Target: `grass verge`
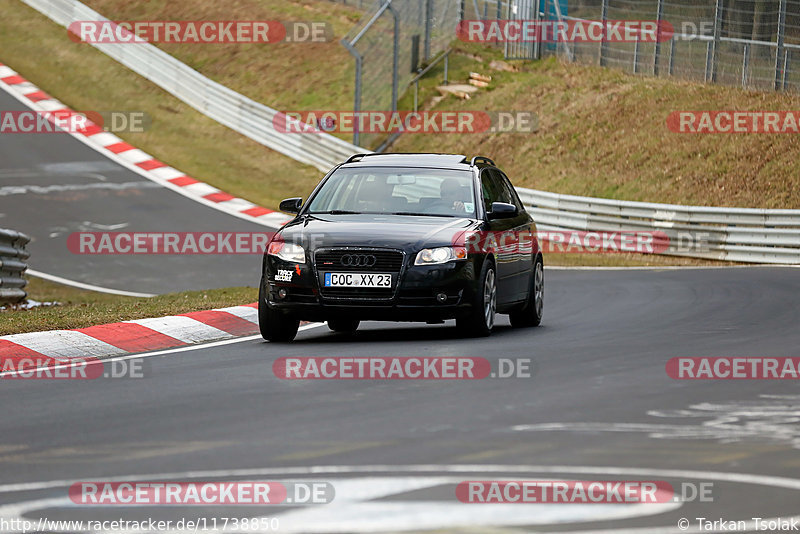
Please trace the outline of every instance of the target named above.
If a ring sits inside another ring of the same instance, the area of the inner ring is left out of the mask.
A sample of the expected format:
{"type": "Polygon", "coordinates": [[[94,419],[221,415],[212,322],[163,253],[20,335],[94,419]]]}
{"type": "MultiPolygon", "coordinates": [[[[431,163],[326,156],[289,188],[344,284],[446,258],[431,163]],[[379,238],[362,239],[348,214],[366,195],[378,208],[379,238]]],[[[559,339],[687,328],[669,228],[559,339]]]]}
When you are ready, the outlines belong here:
{"type": "Polygon", "coordinates": [[[0,312],[0,335],[60,329],[72,329],[121,321],[164,316],[203,310],[247,304],[256,301],[258,290],[254,288],[239,287],[200,291],[191,291],[161,295],[151,298],[122,297],[79,289],[36,278],[30,278],[27,290],[30,299],[42,302],[59,302],[57,306],[42,306],[30,309],[8,310],[0,312]]]}
{"type": "MultiPolygon", "coordinates": [[[[449,78],[451,83],[465,83],[471,70],[493,76],[489,89],[480,90],[469,101],[448,97],[435,105],[431,103],[444,74],[439,64],[421,84],[421,98],[431,109],[475,111],[492,110],[531,111],[539,116],[539,131],[531,133],[404,134],[391,147],[395,152],[435,151],[489,155],[508,173],[515,185],[561,193],[620,199],[686,204],[769,208],[800,208],[800,161],[796,157],[796,134],[683,134],[670,132],[665,121],[672,111],[734,110],[749,111],[790,111],[800,108],[800,94],[745,91],[738,88],[627,74],[618,70],[558,62],[552,58],[537,62],[511,62],[519,72],[491,70],[488,63],[502,58],[501,50],[459,42],[451,56],[449,78]]],[[[406,94],[401,104],[411,107],[411,97],[406,94]]]]}

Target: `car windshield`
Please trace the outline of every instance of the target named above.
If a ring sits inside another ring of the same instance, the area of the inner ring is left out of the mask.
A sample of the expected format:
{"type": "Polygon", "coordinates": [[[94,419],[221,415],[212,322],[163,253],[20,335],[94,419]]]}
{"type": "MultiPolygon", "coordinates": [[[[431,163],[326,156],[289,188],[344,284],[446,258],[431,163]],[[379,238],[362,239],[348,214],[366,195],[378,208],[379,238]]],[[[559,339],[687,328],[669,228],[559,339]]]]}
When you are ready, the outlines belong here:
{"type": "Polygon", "coordinates": [[[355,168],[340,168],[327,180],[311,201],[308,212],[312,214],[334,214],[363,213],[465,217],[473,217],[475,213],[473,179],[470,171],[417,168],[399,168],[359,167],[355,168]]]}

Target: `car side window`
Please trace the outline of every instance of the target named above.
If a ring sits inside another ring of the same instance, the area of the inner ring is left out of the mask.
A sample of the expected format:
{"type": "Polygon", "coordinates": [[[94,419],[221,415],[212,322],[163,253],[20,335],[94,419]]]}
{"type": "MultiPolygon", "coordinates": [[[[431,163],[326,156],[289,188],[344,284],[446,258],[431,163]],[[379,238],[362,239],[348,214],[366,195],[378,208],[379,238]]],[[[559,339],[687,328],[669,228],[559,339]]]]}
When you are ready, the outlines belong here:
{"type": "Polygon", "coordinates": [[[491,211],[491,206],[493,202],[504,202],[500,199],[502,189],[498,187],[498,183],[490,169],[486,168],[481,171],[481,187],[484,206],[485,210],[487,213],[491,211]]]}
{"type": "Polygon", "coordinates": [[[496,192],[494,202],[504,202],[507,204],[514,204],[514,193],[511,192],[502,174],[496,169],[487,169],[491,177],[491,181],[494,185],[494,189],[496,192]]]}
{"type": "Polygon", "coordinates": [[[495,170],[494,172],[497,176],[498,181],[503,190],[502,196],[509,200],[502,200],[502,201],[516,206],[520,211],[524,211],[524,207],[510,181],[504,173],[495,170]]]}

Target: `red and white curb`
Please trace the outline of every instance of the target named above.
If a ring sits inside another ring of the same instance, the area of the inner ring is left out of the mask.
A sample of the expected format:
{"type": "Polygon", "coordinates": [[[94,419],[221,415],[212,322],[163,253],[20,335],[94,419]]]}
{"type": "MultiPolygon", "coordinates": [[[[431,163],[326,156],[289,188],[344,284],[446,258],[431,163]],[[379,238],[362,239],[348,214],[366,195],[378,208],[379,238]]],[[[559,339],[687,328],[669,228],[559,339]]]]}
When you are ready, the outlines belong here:
{"type": "Polygon", "coordinates": [[[194,312],[172,316],[127,321],[71,330],[58,330],[7,335],[0,337],[0,361],[24,358],[39,359],[43,358],[66,363],[73,359],[102,358],[166,349],[251,335],[258,333],[257,303],[246,305],[194,312]]]}
{"type": "MultiPolygon", "coordinates": [[[[243,219],[274,228],[278,227],[291,219],[287,215],[262,207],[240,198],[235,197],[199,180],[195,179],[125,142],[120,138],[87,119],[86,127],[76,132],[66,132],[110,159],[146,178],[162,185],[198,202],[243,219]]],[[[34,111],[46,113],[61,112],[74,112],[64,104],[44,92],[6,65],[0,63],[0,88],[34,111]]]]}

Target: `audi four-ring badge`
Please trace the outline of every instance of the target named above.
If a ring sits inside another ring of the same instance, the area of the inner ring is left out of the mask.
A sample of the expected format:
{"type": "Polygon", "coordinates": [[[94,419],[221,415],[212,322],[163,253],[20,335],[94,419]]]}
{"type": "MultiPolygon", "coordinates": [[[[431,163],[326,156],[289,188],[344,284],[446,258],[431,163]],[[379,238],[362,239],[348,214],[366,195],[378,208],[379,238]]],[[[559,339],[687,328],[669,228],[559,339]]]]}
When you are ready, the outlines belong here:
{"type": "Polygon", "coordinates": [[[269,341],[293,341],[301,321],[325,321],[333,332],[354,333],[362,320],[441,322],[454,319],[459,330],[467,336],[486,336],[491,333],[497,313],[508,314],[513,327],[537,326],[542,321],[544,288],[543,261],[533,222],[506,176],[488,157],[438,154],[356,154],[327,173],[304,204],[300,197],[281,201],[280,210],[297,215],[271,238],[263,257],[258,306],[261,335],[269,341]]]}

